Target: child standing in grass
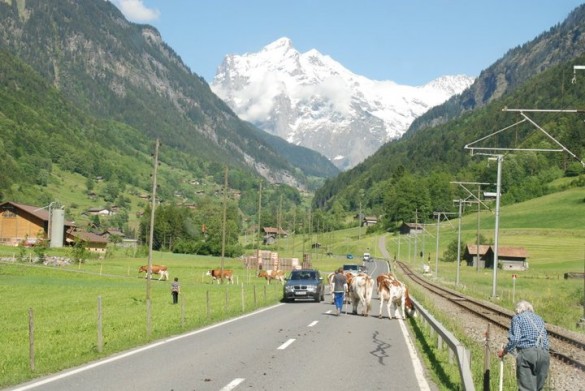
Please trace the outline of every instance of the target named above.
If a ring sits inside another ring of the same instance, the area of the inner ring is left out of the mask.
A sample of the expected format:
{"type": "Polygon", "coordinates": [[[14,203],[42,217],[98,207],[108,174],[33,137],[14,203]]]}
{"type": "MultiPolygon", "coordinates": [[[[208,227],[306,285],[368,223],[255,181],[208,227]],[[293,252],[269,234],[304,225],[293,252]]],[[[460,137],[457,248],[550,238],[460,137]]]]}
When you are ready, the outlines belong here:
{"type": "Polygon", "coordinates": [[[176,276],[174,279],[174,280],[171,285],[171,291],[173,302],[173,304],[177,304],[178,302],[178,298],[180,291],[180,285],[176,276]]]}

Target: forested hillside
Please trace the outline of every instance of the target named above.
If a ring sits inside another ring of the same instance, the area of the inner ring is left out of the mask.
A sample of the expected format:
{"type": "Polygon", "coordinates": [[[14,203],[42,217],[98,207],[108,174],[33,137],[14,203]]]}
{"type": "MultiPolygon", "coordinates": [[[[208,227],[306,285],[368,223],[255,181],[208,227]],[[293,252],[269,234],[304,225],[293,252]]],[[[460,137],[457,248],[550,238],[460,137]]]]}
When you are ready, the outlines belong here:
{"type": "Polygon", "coordinates": [[[4,164],[0,174],[0,200],[43,206],[54,204],[65,206],[67,219],[75,221],[79,227],[99,232],[109,227],[118,228],[131,238],[141,233],[139,219],[147,212],[152,188],[154,141],[160,139],[157,201],[167,206],[161,213],[155,245],[171,251],[176,243],[188,243],[208,239],[204,251],[219,254],[218,243],[210,244],[221,226],[215,213],[221,213],[224,191],[228,199],[228,222],[235,225],[227,240],[236,240],[241,231],[258,224],[259,190],[263,188],[261,225],[277,225],[277,216],[293,215],[301,202],[301,191],[315,189],[327,178],[337,174],[338,169],[319,153],[284,142],[239,119],[209,88],[206,82],[185,66],[178,55],[164,42],[155,28],[128,22],[116,7],[106,1],[83,0],[19,1],[0,1],[0,155],[4,164]],[[163,223],[173,212],[192,225],[170,232],[163,223]],[[90,208],[109,208],[117,211],[115,215],[102,218],[88,214],[90,208]],[[202,225],[210,228],[202,236],[202,225]]]}
{"type": "Polygon", "coordinates": [[[54,1],[0,2],[0,47],[29,65],[50,85],[58,90],[64,98],[81,111],[102,120],[119,122],[135,129],[149,140],[160,139],[168,148],[190,155],[190,164],[204,165],[208,162],[229,166],[251,174],[264,176],[268,182],[278,182],[300,187],[307,186],[307,176],[325,177],[337,174],[337,169],[322,156],[286,143],[278,147],[287,151],[286,158],[275,150],[273,141],[264,132],[241,120],[218,98],[212,93],[207,83],[185,66],[178,55],[162,39],[157,30],[150,26],[133,24],[127,21],[116,7],[109,2],[89,0],[52,0],[54,1]]]}
{"type": "Polygon", "coordinates": [[[504,111],[503,108],[553,110],[579,109],[585,103],[585,74],[573,74],[574,65],[585,64],[585,56],[580,56],[538,74],[509,93],[479,109],[468,112],[445,124],[412,132],[398,141],[389,143],[358,167],[329,181],[316,193],[313,206],[327,209],[333,215],[349,210],[357,211],[359,207],[367,213],[384,216],[385,226],[392,227],[395,221],[413,221],[418,217],[419,221],[431,218],[433,211],[454,210],[453,199],[469,196],[449,182],[460,181],[486,183],[484,191],[495,191],[497,164],[488,160],[488,156],[473,155],[464,147],[494,133],[476,145],[491,148],[481,153],[503,154],[502,183],[502,203],[512,203],[540,196],[551,191],[547,184],[561,176],[576,177],[569,186],[584,186],[583,161],[585,154],[585,126],[581,112],[528,112],[530,120],[512,126],[524,118],[517,112],[504,111]],[[565,152],[545,152],[536,150],[565,148],[565,152]],[[501,150],[497,148],[521,149],[525,151],[501,150]]]}
{"type": "Polygon", "coordinates": [[[481,107],[512,92],[517,88],[535,76],[554,66],[569,62],[585,53],[585,36],[582,32],[585,27],[585,5],[580,5],[568,16],[564,22],[553,27],[529,42],[511,49],[500,59],[482,71],[472,86],[461,94],[452,98],[447,102],[430,110],[415,120],[407,133],[412,134],[420,129],[444,123],[451,119],[456,118],[464,112],[481,107]]]}

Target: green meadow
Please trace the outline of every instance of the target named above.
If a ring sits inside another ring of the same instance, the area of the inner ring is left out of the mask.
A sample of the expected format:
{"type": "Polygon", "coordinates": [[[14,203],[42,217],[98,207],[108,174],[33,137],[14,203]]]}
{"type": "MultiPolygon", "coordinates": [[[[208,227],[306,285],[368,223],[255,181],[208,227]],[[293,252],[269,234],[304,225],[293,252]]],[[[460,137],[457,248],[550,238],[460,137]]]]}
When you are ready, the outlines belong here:
{"type": "MultiPolygon", "coordinates": [[[[25,260],[35,255],[28,249],[23,261],[5,261],[0,263],[1,328],[5,336],[0,352],[0,387],[5,387],[107,356],[134,347],[221,321],[278,302],[282,294],[280,283],[268,285],[245,267],[241,259],[224,259],[224,268],[234,269],[235,284],[212,285],[205,271],[221,266],[222,258],[154,252],[152,264],[166,264],[169,268],[170,278],[179,277],[181,292],[178,305],[171,305],[170,281],[157,281],[158,275],[150,282],[151,322],[147,325],[146,295],[147,281],[137,268],[147,263],[147,256],[116,248],[103,260],[91,257],[85,263],[58,267],[35,264],[25,260]],[[34,323],[34,360],[32,364],[29,346],[29,321],[34,323]],[[98,310],[101,315],[102,344],[98,339],[98,310]]],[[[500,209],[499,246],[524,247],[528,253],[529,269],[525,271],[505,271],[498,269],[495,277],[492,269],[481,269],[439,260],[446,248],[459,234],[457,219],[426,224],[425,233],[413,238],[386,232],[366,233],[366,229],[357,227],[339,231],[298,235],[279,240],[271,249],[283,257],[302,257],[303,252],[308,253],[315,268],[327,273],[348,262],[361,263],[361,255],[366,251],[379,259],[383,256],[377,244],[383,235],[390,257],[404,261],[420,271],[424,262],[429,263],[434,274],[429,278],[469,295],[493,301],[512,310],[514,301],[525,299],[531,301],[547,322],[583,333],[577,323],[583,316],[584,279],[563,279],[566,272],[583,272],[585,267],[585,190],[573,189],[500,209]],[[439,233],[439,258],[437,262],[437,233],[439,233]],[[497,298],[491,295],[495,280],[497,298]],[[312,248],[312,243],[320,243],[320,248],[312,248]],[[354,260],[348,260],[346,254],[353,254],[354,260]]],[[[475,243],[478,231],[478,213],[469,209],[461,222],[461,243],[475,243]]],[[[490,210],[479,212],[480,233],[493,242],[495,215],[490,210]]],[[[465,335],[455,320],[429,305],[436,316],[459,336],[465,335]]],[[[12,247],[0,247],[0,258],[18,257],[19,249],[12,247]]],[[[49,255],[68,255],[68,249],[50,249],[49,255]]],[[[425,305],[424,294],[413,287],[414,297],[425,305]]]]}

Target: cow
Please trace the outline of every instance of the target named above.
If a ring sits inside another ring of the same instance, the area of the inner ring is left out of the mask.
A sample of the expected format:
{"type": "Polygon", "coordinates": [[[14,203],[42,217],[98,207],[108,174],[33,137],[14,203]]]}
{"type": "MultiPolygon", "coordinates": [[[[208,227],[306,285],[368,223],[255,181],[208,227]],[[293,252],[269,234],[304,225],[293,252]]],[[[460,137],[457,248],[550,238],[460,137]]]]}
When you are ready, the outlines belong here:
{"type": "Polygon", "coordinates": [[[413,317],[414,311],[414,306],[409,297],[408,290],[405,284],[394,278],[390,278],[386,277],[379,279],[378,291],[380,299],[380,305],[379,318],[382,318],[382,314],[384,305],[384,302],[387,302],[387,310],[389,319],[393,319],[394,316],[399,309],[399,315],[397,318],[405,319],[407,314],[413,317]]]}
{"type": "MultiPolygon", "coordinates": [[[[168,280],[169,275],[168,274],[168,270],[167,266],[163,265],[151,265],[151,273],[153,274],[157,274],[161,277],[159,277],[159,281],[162,280],[168,280]]],[[[147,278],[148,274],[148,265],[144,265],[139,267],[139,273],[145,272],[147,278]]]]}
{"type": "Polygon", "coordinates": [[[261,270],[258,275],[258,277],[262,278],[266,278],[267,284],[270,284],[273,279],[277,280],[281,282],[281,284],[284,284],[285,274],[285,272],[281,270],[261,270]]]}
{"type": "Polygon", "coordinates": [[[215,282],[216,280],[219,285],[220,281],[219,280],[223,278],[227,280],[228,282],[233,284],[233,274],[232,270],[224,269],[223,271],[223,275],[221,269],[212,269],[207,271],[206,275],[212,277],[212,279],[211,283],[215,282]]]}
{"type": "Polygon", "coordinates": [[[335,272],[332,272],[327,275],[327,279],[329,286],[329,291],[331,295],[331,304],[334,304],[334,280],[335,272]]]}
{"type": "Polygon", "coordinates": [[[381,285],[384,281],[388,279],[392,281],[396,279],[392,273],[385,273],[377,276],[376,281],[376,285],[379,292],[381,285]]]}
{"type": "Polygon", "coordinates": [[[353,314],[357,315],[358,304],[362,305],[362,316],[368,316],[371,308],[371,300],[373,291],[374,283],[373,279],[367,273],[359,273],[351,279],[349,291],[349,296],[351,301],[353,314]]]}

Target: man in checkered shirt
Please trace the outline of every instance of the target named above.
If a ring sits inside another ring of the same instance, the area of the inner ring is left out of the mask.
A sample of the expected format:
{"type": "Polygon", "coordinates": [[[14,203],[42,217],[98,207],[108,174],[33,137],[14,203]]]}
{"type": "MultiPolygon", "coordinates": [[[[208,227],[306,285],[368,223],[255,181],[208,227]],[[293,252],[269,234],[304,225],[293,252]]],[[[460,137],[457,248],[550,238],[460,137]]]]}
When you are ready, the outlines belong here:
{"type": "Polygon", "coordinates": [[[516,360],[516,374],[519,391],[539,391],[543,389],[548,372],[550,361],[548,349],[549,345],[546,328],[543,319],[535,313],[531,304],[527,301],[521,301],[517,303],[515,311],[516,315],[512,319],[508,335],[508,343],[502,350],[498,351],[498,355],[501,359],[507,352],[517,351],[516,360]]]}

